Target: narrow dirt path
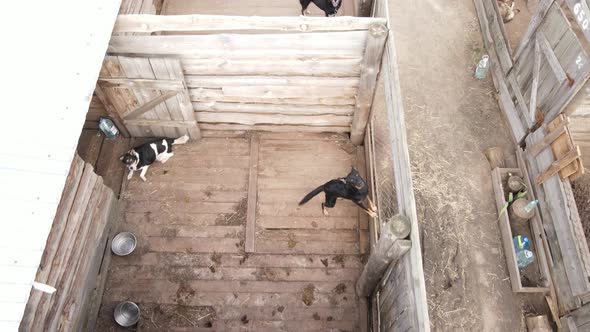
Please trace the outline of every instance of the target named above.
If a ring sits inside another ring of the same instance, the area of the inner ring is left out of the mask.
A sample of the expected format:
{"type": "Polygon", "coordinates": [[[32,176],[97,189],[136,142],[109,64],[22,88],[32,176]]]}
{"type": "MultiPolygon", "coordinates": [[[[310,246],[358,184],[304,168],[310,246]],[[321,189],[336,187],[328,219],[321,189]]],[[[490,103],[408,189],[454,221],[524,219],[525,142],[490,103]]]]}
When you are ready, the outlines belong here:
{"type": "Polygon", "coordinates": [[[422,234],[425,273],[431,323],[434,331],[515,331],[524,330],[523,310],[528,312],[537,310],[529,302],[512,293],[499,233],[489,166],[482,151],[489,146],[501,146],[507,155],[513,153],[511,138],[494,97],[494,88],[490,77],[483,81],[475,80],[472,75],[476,63],[484,50],[472,0],[396,0],[391,10],[400,71],[401,89],[405,107],[413,175],[422,234]]]}

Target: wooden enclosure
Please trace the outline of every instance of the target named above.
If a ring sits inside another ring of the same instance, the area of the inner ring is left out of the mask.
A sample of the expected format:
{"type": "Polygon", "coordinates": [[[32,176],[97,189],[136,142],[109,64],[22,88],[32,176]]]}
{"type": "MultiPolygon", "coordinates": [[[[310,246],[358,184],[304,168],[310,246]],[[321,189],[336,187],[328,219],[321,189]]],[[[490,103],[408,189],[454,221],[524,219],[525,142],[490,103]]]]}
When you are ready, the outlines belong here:
{"type": "Polygon", "coordinates": [[[357,144],[361,144],[367,123],[387,32],[383,19],[346,17],[330,20],[297,17],[265,18],[189,15],[167,16],[140,15],[118,17],[98,85],[97,95],[111,115],[119,120],[133,136],[162,136],[175,137],[187,131],[194,137],[198,137],[198,130],[245,130],[327,132],[351,132],[352,140],[357,144]]]}
{"type": "MultiPolygon", "coordinates": [[[[109,192],[108,214],[101,199],[70,188],[88,202],[88,210],[101,211],[100,222],[84,223],[92,215],[61,226],[69,236],[50,238],[49,243],[65,242],[72,254],[55,265],[75,268],[52,275],[48,283],[60,285],[57,295],[32,294],[22,328],[111,331],[119,330],[112,318],[114,305],[128,299],[139,304],[143,314],[136,328],[142,331],[214,331],[341,330],[352,331],[429,330],[418,228],[395,59],[395,48],[388,29],[387,1],[380,1],[373,17],[338,17],[329,19],[309,17],[253,17],[200,15],[151,15],[174,10],[170,2],[125,0],[121,6],[78,146],[85,174],[94,169],[105,180],[93,173],[94,191],[109,192]],[[301,207],[297,203],[306,193],[324,182],[346,174],[355,165],[370,184],[371,196],[378,206],[379,216],[373,219],[350,202],[340,200],[327,217],[322,214],[323,194],[301,207]],[[130,145],[152,137],[176,137],[186,134],[192,138],[186,145],[175,147],[175,156],[168,163],[151,166],[145,183],[137,178],[125,181],[117,157],[130,145]],[[373,256],[385,223],[399,213],[409,220],[411,230],[396,241],[401,245],[384,276],[370,276],[380,283],[367,299],[354,292],[366,258],[373,256]],[[139,239],[137,250],[129,256],[111,258],[107,246],[114,231],[132,231],[139,239]],[[112,117],[123,134],[112,142],[96,133],[99,116],[112,117]]],[[[367,1],[348,1],[356,14],[367,9],[367,1]]]]}
{"type": "Polygon", "coordinates": [[[559,1],[543,0],[539,2],[519,44],[513,51],[507,42],[508,38],[495,1],[475,0],[484,42],[491,59],[491,71],[498,96],[499,104],[511,129],[516,145],[520,168],[529,182],[527,186],[539,200],[539,206],[535,213],[541,217],[544,232],[540,235],[549,250],[547,255],[554,288],[548,290],[548,301],[560,317],[578,308],[587,301],[590,291],[588,262],[590,255],[570,183],[584,172],[579,148],[572,132],[583,133],[588,130],[581,121],[575,130],[570,131],[571,121],[564,115],[570,102],[582,88],[590,75],[590,66],[588,57],[589,25],[590,12],[586,1],[559,1]]]}

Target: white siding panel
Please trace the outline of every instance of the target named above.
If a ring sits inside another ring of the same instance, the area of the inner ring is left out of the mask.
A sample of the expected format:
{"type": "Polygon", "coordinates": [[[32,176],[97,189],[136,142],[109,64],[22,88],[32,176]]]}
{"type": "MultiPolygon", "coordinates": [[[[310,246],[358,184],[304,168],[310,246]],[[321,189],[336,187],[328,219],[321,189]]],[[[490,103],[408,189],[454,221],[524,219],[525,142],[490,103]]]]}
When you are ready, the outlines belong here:
{"type": "Polygon", "coordinates": [[[69,169],[98,75],[120,4],[120,0],[65,0],[61,1],[11,1],[3,5],[3,12],[7,13],[0,22],[0,29],[14,33],[3,34],[3,52],[0,71],[3,75],[3,102],[0,132],[0,207],[2,211],[2,221],[0,225],[0,314],[0,331],[16,331],[22,316],[69,169]]]}

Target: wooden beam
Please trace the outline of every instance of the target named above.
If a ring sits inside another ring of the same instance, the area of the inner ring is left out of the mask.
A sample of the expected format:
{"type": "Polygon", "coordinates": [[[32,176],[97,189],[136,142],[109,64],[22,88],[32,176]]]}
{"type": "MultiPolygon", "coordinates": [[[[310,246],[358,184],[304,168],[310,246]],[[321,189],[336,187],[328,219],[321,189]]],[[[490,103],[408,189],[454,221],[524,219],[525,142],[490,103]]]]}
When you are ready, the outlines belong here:
{"type": "Polygon", "coordinates": [[[537,106],[537,98],[539,79],[541,59],[541,53],[539,43],[536,39],[535,41],[534,48],[534,53],[533,76],[533,80],[531,84],[531,90],[529,106],[529,117],[531,122],[535,123],[535,118],[537,106]]]}
{"type": "Polygon", "coordinates": [[[367,297],[372,294],[387,268],[390,264],[398,260],[410,249],[412,244],[410,240],[403,240],[410,234],[410,221],[406,216],[396,215],[390,219],[383,225],[381,235],[377,243],[376,250],[370,254],[369,258],[356,284],[356,292],[359,297],[367,297]]]}
{"type": "Polygon", "coordinates": [[[166,91],[166,92],[154,98],[142,105],[130,111],[123,115],[126,123],[130,120],[136,119],[143,114],[151,110],[158,105],[175,96],[178,94],[178,91],[166,91]]]}
{"type": "Polygon", "coordinates": [[[546,169],[542,173],[537,176],[536,180],[537,184],[542,184],[548,179],[557,174],[560,170],[568,165],[573,162],[581,156],[580,150],[578,146],[577,146],[561,158],[555,161],[546,169]]]}
{"type": "Polygon", "coordinates": [[[134,119],[130,120],[125,120],[125,124],[129,125],[142,126],[152,126],[180,128],[188,128],[196,126],[196,121],[186,121],[164,120],[160,120],[154,119],[156,120],[146,119],[134,119]]]}
{"type": "Polygon", "coordinates": [[[108,78],[104,77],[97,80],[101,83],[106,87],[118,87],[133,88],[142,89],[161,90],[182,91],[186,88],[183,81],[175,80],[151,79],[125,78],[108,78]]]}
{"type": "Polygon", "coordinates": [[[542,150],[550,146],[550,144],[563,134],[566,132],[566,127],[570,122],[569,117],[566,117],[564,121],[562,122],[554,129],[548,134],[542,140],[538,142],[533,146],[527,149],[528,154],[533,157],[538,155],[542,150]]]}
{"type": "Polygon", "coordinates": [[[529,43],[534,37],[536,31],[543,21],[544,17],[555,0],[541,0],[537,5],[535,12],[531,18],[529,23],[527,29],[523,35],[519,44],[515,51],[514,55],[514,59],[518,61],[522,53],[526,48],[529,43]]]}
{"type": "Polygon", "coordinates": [[[295,54],[302,55],[322,55],[357,56],[362,55],[367,37],[367,31],[349,31],[343,32],[294,33],[288,34],[221,34],[199,35],[186,35],[112,36],[107,52],[114,55],[126,54],[131,55],[189,55],[203,57],[231,56],[240,55],[244,57],[264,57],[279,55],[291,56],[295,54]]]}
{"type": "Polygon", "coordinates": [[[350,126],[352,118],[351,116],[327,115],[294,115],[272,114],[238,113],[196,112],[196,118],[198,122],[209,123],[232,123],[248,125],[267,124],[276,124],[281,125],[286,124],[316,126],[350,126]]]}
{"type": "Polygon", "coordinates": [[[513,89],[515,95],[518,102],[519,107],[523,117],[527,117],[529,113],[526,102],[522,93],[521,90],[520,86],[515,74],[512,72],[508,74],[508,80],[513,89]]]}
{"type": "Polygon", "coordinates": [[[138,32],[144,33],[161,32],[200,32],[252,30],[263,31],[298,32],[315,32],[338,31],[367,30],[371,24],[384,24],[385,20],[381,18],[359,17],[335,17],[328,20],[322,17],[258,17],[211,15],[119,15],[115,24],[113,33],[138,32]]]}
{"type": "Polygon", "coordinates": [[[249,174],[249,179],[247,203],[246,228],[245,233],[245,250],[247,253],[251,253],[255,252],[256,224],[257,193],[258,172],[259,152],[260,139],[257,133],[253,133],[250,138],[250,151],[249,174]]]}
{"type": "Polygon", "coordinates": [[[542,30],[543,29],[539,29],[536,34],[536,43],[538,43],[541,50],[544,54],[558,82],[561,83],[567,81],[567,77],[566,73],[562,67],[550,44],[542,30]]]}
{"type": "Polygon", "coordinates": [[[102,89],[98,83],[95,87],[95,95],[100,101],[103,105],[109,116],[115,123],[115,124],[120,131],[122,136],[126,138],[130,137],[129,132],[124,124],[122,119],[120,115],[114,106],[108,98],[105,93],[102,89]]]}
{"type": "Polygon", "coordinates": [[[300,115],[330,115],[351,116],[354,112],[354,108],[352,105],[336,106],[308,105],[291,105],[269,104],[258,104],[238,103],[218,102],[213,101],[209,102],[193,102],[192,104],[196,112],[202,111],[205,112],[230,113],[246,113],[269,114],[300,115]]]}
{"type": "Polygon", "coordinates": [[[361,76],[359,86],[358,94],[355,106],[355,111],[352,123],[351,136],[351,141],[358,146],[362,143],[369,118],[375,90],[383,53],[388,33],[388,28],[382,24],[376,24],[370,27],[366,46],[366,50],[361,68],[361,76]]]}

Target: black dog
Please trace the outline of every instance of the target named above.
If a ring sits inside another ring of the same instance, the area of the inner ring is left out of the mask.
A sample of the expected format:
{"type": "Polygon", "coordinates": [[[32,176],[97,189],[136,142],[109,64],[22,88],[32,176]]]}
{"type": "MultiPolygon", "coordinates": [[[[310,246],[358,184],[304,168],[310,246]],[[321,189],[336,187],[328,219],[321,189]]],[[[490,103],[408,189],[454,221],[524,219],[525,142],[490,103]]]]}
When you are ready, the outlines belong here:
{"type": "Polygon", "coordinates": [[[325,12],[325,16],[328,17],[336,16],[337,13],[342,4],[342,0],[299,0],[302,7],[302,15],[305,15],[305,12],[310,3],[312,2],[319,8],[325,12]]]}
{"type": "Polygon", "coordinates": [[[376,208],[372,201],[367,197],[368,193],[368,186],[365,180],[361,177],[356,169],[353,166],[350,172],[346,177],[331,180],[309,193],[300,201],[299,205],[303,205],[321,192],[325,192],[325,201],[322,205],[322,210],[325,215],[328,215],[326,208],[333,208],[335,205],[338,198],[348,199],[352,201],[372,217],[376,218],[376,208]],[[369,208],[365,207],[362,202],[366,197],[370,206],[369,208]]]}
{"type": "Polygon", "coordinates": [[[185,144],[190,138],[186,135],[174,140],[167,138],[144,144],[130,150],[119,158],[127,167],[129,169],[128,180],[132,178],[133,172],[141,170],[140,177],[143,181],[146,181],[145,175],[149,166],[156,161],[164,163],[173,156],[172,145],[185,144]]]}

